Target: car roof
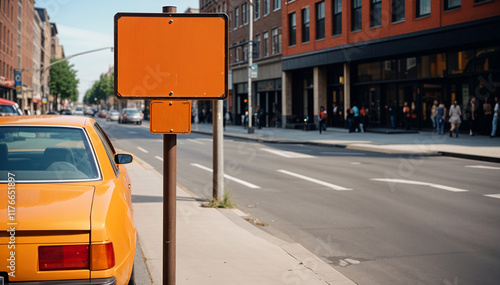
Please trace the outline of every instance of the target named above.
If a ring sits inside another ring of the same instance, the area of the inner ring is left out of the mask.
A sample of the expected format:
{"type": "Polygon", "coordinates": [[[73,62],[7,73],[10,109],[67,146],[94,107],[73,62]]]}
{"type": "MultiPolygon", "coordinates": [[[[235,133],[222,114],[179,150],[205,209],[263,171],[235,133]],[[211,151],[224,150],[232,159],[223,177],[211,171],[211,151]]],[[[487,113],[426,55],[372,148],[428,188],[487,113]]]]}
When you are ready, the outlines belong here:
{"type": "Polygon", "coordinates": [[[80,127],[84,127],[93,123],[94,121],[93,119],[81,116],[70,116],[48,115],[40,115],[34,116],[10,116],[0,117],[0,125],[28,125],[51,126],[63,126],[80,127]]]}
{"type": "Polygon", "coordinates": [[[15,105],[16,103],[16,102],[9,100],[1,98],[0,99],[0,104],[9,105],[15,105]]]}

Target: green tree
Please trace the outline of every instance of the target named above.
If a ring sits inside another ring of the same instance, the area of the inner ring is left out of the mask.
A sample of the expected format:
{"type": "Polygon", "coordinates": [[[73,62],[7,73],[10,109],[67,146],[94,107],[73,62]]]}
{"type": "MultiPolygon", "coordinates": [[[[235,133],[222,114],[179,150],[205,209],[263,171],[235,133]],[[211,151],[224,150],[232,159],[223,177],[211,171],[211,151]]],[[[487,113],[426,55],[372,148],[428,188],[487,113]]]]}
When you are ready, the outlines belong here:
{"type": "MultiPolygon", "coordinates": [[[[74,66],[69,64],[68,61],[63,61],[50,67],[50,79],[49,86],[51,94],[62,99],[67,99],[74,102],[78,101],[78,87],[79,81],[76,77],[76,70],[73,69],[74,66]]],[[[52,59],[51,62],[57,61],[59,59],[52,59]]]]}
{"type": "Polygon", "coordinates": [[[113,73],[109,75],[101,75],[99,80],[95,82],[92,86],[86,93],[84,97],[84,103],[91,104],[101,100],[106,100],[108,97],[113,95],[114,89],[114,75],[113,73]]]}

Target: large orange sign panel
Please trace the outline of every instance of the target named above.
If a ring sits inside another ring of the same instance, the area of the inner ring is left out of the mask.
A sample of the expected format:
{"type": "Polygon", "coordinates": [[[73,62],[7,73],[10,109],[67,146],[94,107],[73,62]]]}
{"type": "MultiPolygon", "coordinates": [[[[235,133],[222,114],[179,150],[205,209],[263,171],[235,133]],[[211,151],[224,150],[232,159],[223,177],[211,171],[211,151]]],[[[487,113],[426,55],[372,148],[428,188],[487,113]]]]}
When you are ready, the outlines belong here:
{"type": "Polygon", "coordinates": [[[228,72],[227,31],[227,14],[153,14],[119,13],[115,15],[115,96],[124,99],[225,99],[227,95],[228,72]]]}

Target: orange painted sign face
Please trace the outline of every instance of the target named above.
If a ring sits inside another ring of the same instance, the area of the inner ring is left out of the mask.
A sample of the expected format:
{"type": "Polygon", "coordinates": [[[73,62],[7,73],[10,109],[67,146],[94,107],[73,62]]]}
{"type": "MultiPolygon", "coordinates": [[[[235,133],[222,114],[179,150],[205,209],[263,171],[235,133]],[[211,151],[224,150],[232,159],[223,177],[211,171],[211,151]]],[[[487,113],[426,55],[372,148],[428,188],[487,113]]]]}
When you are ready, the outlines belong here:
{"type": "Polygon", "coordinates": [[[168,100],[155,100],[150,103],[150,132],[153,134],[189,134],[191,131],[191,105],[190,101],[168,100]]]}
{"type": "Polygon", "coordinates": [[[115,26],[115,96],[122,99],[198,99],[223,100],[227,98],[228,75],[228,55],[227,40],[228,36],[227,15],[219,13],[209,14],[155,14],[117,13],[114,18],[115,26]]]}

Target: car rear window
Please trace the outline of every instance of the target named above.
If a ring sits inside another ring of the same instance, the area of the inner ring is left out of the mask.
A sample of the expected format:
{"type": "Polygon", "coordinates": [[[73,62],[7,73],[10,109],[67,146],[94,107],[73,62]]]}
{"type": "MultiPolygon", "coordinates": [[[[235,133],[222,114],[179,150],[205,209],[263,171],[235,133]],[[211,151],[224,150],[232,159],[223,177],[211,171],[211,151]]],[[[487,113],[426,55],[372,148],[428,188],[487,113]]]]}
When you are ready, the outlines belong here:
{"type": "Polygon", "coordinates": [[[100,178],[94,153],[86,133],[82,128],[72,127],[52,127],[10,126],[0,126],[0,181],[6,181],[9,173],[14,173],[17,182],[51,181],[62,182],[95,180],[100,178]]]}

